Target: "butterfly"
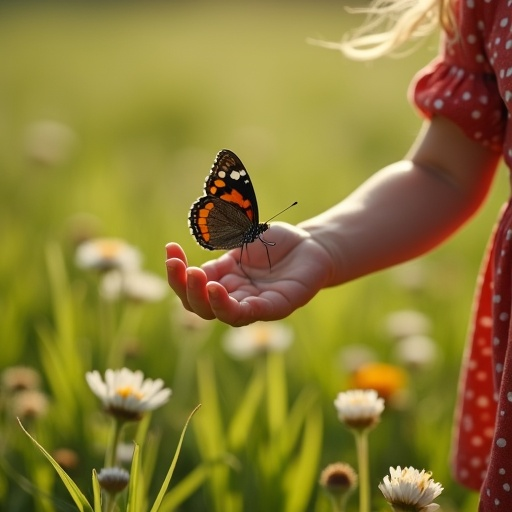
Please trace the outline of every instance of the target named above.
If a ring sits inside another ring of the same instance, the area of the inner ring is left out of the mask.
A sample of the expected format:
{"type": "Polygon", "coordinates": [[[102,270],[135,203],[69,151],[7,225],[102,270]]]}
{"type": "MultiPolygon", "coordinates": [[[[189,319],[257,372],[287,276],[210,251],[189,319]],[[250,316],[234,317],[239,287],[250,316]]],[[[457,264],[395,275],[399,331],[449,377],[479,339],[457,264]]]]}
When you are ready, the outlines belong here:
{"type": "Polygon", "coordinates": [[[217,154],[210,172],[205,181],[204,195],[200,197],[192,204],[189,215],[189,226],[192,234],[200,246],[209,250],[243,248],[258,239],[265,245],[270,266],[270,259],[267,246],[274,246],[275,242],[264,240],[261,235],[269,228],[268,222],[260,223],[259,219],[258,206],[254,189],[248,173],[238,156],[228,149],[223,149],[217,154]]]}

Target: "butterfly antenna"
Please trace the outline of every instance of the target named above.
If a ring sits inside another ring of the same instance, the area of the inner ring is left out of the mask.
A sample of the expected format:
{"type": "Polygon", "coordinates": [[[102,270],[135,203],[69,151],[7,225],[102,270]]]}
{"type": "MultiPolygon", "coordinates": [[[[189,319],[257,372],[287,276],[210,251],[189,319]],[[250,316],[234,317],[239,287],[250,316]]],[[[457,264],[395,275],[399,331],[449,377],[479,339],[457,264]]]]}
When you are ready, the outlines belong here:
{"type": "Polygon", "coordinates": [[[266,223],[270,222],[272,220],[286,211],[292,207],[298,204],[298,201],[295,201],[287,207],[276,214],[267,220],[266,223]]]}
{"type": "MultiPolygon", "coordinates": [[[[262,242],[265,247],[266,252],[269,265],[269,272],[272,268],[271,261],[268,246],[273,246],[277,244],[274,242],[270,242],[262,238],[261,235],[258,235],[258,239],[262,242]]],[[[244,250],[245,249],[249,258],[249,254],[247,248],[248,244],[246,243],[241,246],[240,260],[239,264],[246,277],[247,275],[243,267],[242,261],[244,250]]],[[[266,224],[292,207],[299,203],[295,201],[287,207],[268,219],[265,223],[266,224]]]]}

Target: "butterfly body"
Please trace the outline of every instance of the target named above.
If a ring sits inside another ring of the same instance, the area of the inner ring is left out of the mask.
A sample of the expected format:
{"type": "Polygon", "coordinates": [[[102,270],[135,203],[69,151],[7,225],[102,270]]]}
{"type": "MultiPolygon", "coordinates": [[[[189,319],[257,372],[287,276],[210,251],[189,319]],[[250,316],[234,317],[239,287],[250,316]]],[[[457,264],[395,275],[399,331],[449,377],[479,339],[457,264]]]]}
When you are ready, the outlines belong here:
{"type": "Polygon", "coordinates": [[[258,238],[267,245],[274,245],[262,240],[261,236],[269,227],[268,223],[260,223],[257,202],[253,186],[248,174],[241,160],[230,150],[224,149],[218,153],[211,170],[205,181],[204,195],[196,200],[191,207],[189,217],[189,224],[191,232],[200,246],[208,250],[242,248],[258,238]]]}

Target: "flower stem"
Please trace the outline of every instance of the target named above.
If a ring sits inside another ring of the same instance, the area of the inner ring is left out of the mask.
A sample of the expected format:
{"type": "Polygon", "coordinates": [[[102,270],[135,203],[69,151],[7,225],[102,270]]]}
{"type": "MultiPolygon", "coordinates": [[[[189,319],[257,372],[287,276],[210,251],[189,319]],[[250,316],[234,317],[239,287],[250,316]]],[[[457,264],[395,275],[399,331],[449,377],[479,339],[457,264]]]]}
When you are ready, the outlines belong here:
{"type": "MultiPolygon", "coordinates": [[[[123,422],[116,418],[115,417],[113,424],[113,432],[112,437],[106,451],[104,467],[107,468],[112,468],[117,466],[117,448],[120,441],[121,433],[125,422],[123,422]]],[[[105,496],[104,508],[105,512],[113,512],[115,505],[115,495],[106,491],[105,496]]]]}
{"type": "Polygon", "coordinates": [[[105,508],[105,512],[113,512],[115,508],[116,503],[114,495],[110,493],[106,493],[105,508]]]}
{"type": "Polygon", "coordinates": [[[124,423],[118,419],[114,419],[113,428],[113,432],[111,440],[106,452],[104,468],[110,468],[117,466],[117,449],[120,439],[122,430],[124,423]]]}
{"type": "Polygon", "coordinates": [[[332,496],[331,499],[332,508],[332,512],[345,512],[345,510],[346,496],[340,498],[340,497],[336,496],[332,496]]]}
{"type": "Polygon", "coordinates": [[[368,430],[364,429],[354,431],[355,436],[358,462],[359,480],[359,512],[370,512],[370,499],[369,468],[368,445],[368,430]]]}

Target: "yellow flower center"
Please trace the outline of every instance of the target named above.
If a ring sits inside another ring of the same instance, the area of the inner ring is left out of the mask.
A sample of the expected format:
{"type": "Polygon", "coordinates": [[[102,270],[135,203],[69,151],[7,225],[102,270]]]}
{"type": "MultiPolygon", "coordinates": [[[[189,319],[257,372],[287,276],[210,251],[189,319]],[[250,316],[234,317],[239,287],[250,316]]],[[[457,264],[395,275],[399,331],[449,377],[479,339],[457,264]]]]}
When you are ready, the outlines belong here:
{"type": "Polygon", "coordinates": [[[131,396],[133,396],[139,400],[140,400],[144,397],[142,393],[138,391],[134,391],[134,389],[130,386],[124,386],[126,387],[118,388],[116,391],[117,394],[123,398],[127,398],[131,396]]]}
{"type": "Polygon", "coordinates": [[[103,240],[100,242],[98,242],[98,247],[99,251],[104,258],[108,259],[112,259],[116,257],[119,253],[121,249],[121,245],[118,241],[114,240],[103,240]]]}
{"type": "Polygon", "coordinates": [[[253,342],[256,347],[265,348],[269,346],[270,338],[270,330],[265,326],[258,326],[255,330],[253,342]]]}

